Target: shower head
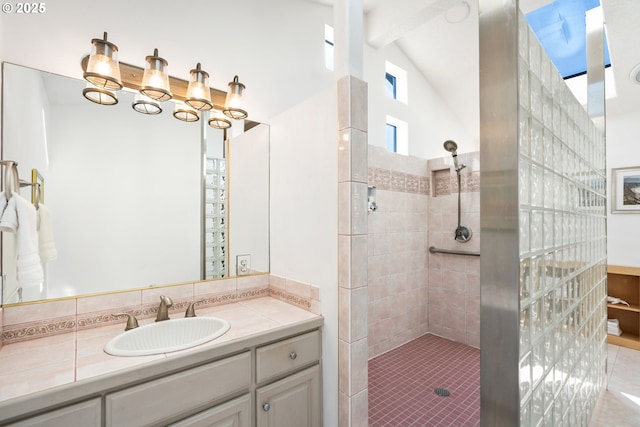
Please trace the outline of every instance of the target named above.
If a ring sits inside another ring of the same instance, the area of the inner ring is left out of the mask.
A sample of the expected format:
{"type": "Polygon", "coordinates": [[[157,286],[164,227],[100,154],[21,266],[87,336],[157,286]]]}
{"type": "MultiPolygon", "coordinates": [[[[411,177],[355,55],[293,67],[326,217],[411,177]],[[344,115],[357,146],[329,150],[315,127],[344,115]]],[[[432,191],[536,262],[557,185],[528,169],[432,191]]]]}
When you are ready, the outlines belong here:
{"type": "Polygon", "coordinates": [[[445,150],[454,154],[455,156],[457,149],[457,143],[451,140],[448,140],[444,142],[444,146],[445,150]]]}
{"type": "Polygon", "coordinates": [[[451,140],[446,140],[443,145],[444,145],[445,150],[452,153],[452,155],[456,172],[459,174],[462,169],[466,167],[467,166],[463,163],[459,164],[458,160],[457,159],[457,143],[451,140]]]}

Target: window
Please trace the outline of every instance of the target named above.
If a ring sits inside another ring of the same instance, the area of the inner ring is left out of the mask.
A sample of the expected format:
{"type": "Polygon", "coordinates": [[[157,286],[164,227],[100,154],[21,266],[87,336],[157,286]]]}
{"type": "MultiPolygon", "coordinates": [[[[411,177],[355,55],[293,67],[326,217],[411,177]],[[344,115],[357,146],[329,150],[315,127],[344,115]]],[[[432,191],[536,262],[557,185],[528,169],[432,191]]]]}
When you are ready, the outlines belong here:
{"type": "Polygon", "coordinates": [[[401,68],[385,60],[385,86],[386,94],[391,98],[407,104],[408,100],[407,91],[408,93],[407,72],[401,68]]]}
{"type": "Polygon", "coordinates": [[[329,70],[334,71],[334,31],[333,27],[325,24],[325,67],[329,70]]]}
{"type": "MultiPolygon", "coordinates": [[[[586,73],[586,54],[585,15],[587,11],[600,6],[600,0],[557,0],[527,14],[526,18],[530,26],[551,60],[563,78],[568,79],[586,73]]],[[[605,33],[605,66],[609,67],[611,63],[605,33]]]]}
{"type": "Polygon", "coordinates": [[[387,151],[392,152],[397,152],[397,127],[394,125],[386,123],[386,147],[387,151]]]}
{"type": "Polygon", "coordinates": [[[397,99],[397,82],[396,84],[397,79],[396,77],[388,72],[386,74],[385,90],[387,95],[393,99],[397,99]]]}
{"type": "Polygon", "coordinates": [[[385,144],[387,151],[405,155],[408,155],[408,123],[391,116],[386,116],[386,121],[385,138],[386,140],[385,144]]]}

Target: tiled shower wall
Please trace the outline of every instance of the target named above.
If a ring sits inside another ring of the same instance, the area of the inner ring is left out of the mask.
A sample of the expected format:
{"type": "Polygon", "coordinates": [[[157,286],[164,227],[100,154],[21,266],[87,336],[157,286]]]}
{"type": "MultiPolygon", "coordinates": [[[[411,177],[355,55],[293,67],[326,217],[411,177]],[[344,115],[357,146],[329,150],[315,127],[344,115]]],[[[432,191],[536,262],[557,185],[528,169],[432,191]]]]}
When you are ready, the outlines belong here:
{"type": "MultiPolygon", "coordinates": [[[[478,348],[480,347],[480,258],[475,256],[429,253],[428,264],[428,332],[478,348]]],[[[458,155],[458,161],[467,165],[461,172],[461,224],[468,226],[473,232],[472,238],[468,242],[462,243],[455,241],[454,236],[458,220],[458,183],[451,156],[429,160],[428,166],[433,185],[432,196],[429,201],[428,218],[428,245],[441,249],[479,252],[480,241],[479,152],[458,155]]]]}
{"type": "Polygon", "coordinates": [[[368,214],[369,227],[368,242],[368,336],[369,358],[372,358],[420,336],[427,332],[427,213],[430,187],[426,160],[387,152],[384,148],[369,145],[368,185],[376,187],[377,210],[368,214]]]}
{"type": "Polygon", "coordinates": [[[551,63],[520,12],[518,23],[519,60],[518,73],[519,110],[518,115],[518,178],[520,278],[520,365],[519,372],[521,413],[520,426],[586,426],[604,381],[606,353],[606,236],[605,153],[604,137],[571,93],[551,63]]]}
{"type": "Polygon", "coordinates": [[[353,76],[347,76],[338,80],[338,196],[339,200],[338,219],[338,368],[338,426],[366,426],[368,417],[368,375],[367,358],[368,354],[367,305],[368,290],[366,257],[367,253],[367,150],[368,126],[367,105],[367,83],[353,76]]]}
{"type": "Polygon", "coordinates": [[[468,243],[457,243],[453,238],[457,223],[457,179],[450,157],[428,160],[386,152],[382,147],[369,146],[369,185],[376,187],[377,211],[369,213],[368,278],[369,358],[375,357],[428,332],[479,348],[480,316],[479,257],[442,254],[429,254],[428,247],[478,252],[480,239],[479,210],[479,156],[478,152],[459,155],[459,160],[468,165],[461,173],[461,222],[471,228],[474,234],[468,243]]]}

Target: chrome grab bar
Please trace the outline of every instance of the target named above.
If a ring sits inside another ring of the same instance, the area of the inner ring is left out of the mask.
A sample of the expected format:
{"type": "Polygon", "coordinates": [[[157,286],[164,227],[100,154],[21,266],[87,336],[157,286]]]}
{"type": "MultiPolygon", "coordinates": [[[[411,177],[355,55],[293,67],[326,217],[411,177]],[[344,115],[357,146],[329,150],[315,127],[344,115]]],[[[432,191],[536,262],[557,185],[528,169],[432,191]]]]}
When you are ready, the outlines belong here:
{"type": "Polygon", "coordinates": [[[475,256],[480,256],[480,252],[464,251],[456,250],[438,249],[434,246],[430,246],[429,248],[429,252],[433,254],[437,253],[452,254],[458,255],[475,256]]]}

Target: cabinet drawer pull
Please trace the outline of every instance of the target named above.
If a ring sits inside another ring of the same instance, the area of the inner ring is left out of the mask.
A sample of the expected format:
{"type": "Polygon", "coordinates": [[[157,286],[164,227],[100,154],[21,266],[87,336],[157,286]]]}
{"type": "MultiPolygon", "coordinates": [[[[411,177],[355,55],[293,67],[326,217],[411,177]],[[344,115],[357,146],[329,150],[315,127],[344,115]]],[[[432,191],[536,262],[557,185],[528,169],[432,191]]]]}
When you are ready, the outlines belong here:
{"type": "Polygon", "coordinates": [[[290,359],[295,360],[297,357],[297,353],[293,351],[291,353],[290,351],[289,357],[290,359]]]}
{"type": "Polygon", "coordinates": [[[263,403],[262,407],[265,412],[269,411],[270,409],[270,404],[268,403],[263,403]]]}

